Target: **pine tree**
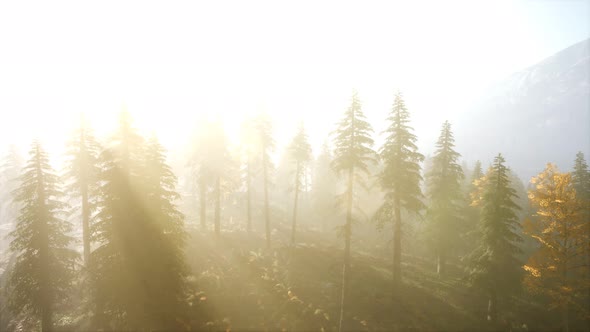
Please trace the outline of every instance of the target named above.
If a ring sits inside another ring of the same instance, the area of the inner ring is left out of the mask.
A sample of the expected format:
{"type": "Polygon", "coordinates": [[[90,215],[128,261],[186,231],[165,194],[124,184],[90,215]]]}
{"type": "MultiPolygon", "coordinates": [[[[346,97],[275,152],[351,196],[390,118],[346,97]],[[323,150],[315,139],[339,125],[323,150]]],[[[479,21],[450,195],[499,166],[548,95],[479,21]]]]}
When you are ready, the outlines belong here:
{"type": "Polygon", "coordinates": [[[272,137],[272,125],[269,117],[265,114],[260,114],[256,120],[255,127],[258,134],[258,141],[260,149],[262,164],[264,195],[264,211],[265,221],[266,243],[267,248],[271,248],[271,236],[270,215],[269,196],[268,192],[270,171],[272,170],[273,165],[269,155],[274,151],[275,145],[274,139],[272,137]]]}
{"type": "MultiPolygon", "coordinates": [[[[580,199],[583,206],[582,211],[582,220],[585,220],[586,248],[585,259],[587,284],[586,301],[587,304],[585,310],[590,314],[590,171],[584,157],[583,152],[577,152],[574,164],[574,169],[572,173],[572,181],[578,197],[580,199]]],[[[590,318],[587,318],[587,328],[590,329],[590,318]]]]}
{"type": "Polygon", "coordinates": [[[311,147],[308,141],[303,125],[302,125],[291,143],[289,147],[289,153],[291,158],[295,165],[294,194],[294,199],[292,223],[291,244],[294,245],[295,241],[297,218],[298,200],[300,189],[303,184],[303,178],[305,174],[305,171],[311,159],[311,147]]]}
{"type": "Polygon", "coordinates": [[[371,136],[373,130],[367,121],[361,109],[361,104],[356,93],[353,93],[351,104],[338,124],[337,128],[334,132],[334,158],[332,162],[333,169],[340,175],[345,175],[347,179],[346,191],[343,195],[346,207],[346,222],[343,229],[344,243],[344,257],[343,274],[339,330],[342,331],[345,327],[345,316],[347,309],[346,305],[350,276],[351,246],[353,215],[354,179],[359,179],[363,174],[368,175],[369,171],[368,164],[374,161],[375,152],[372,150],[373,140],[371,136]]]}
{"type": "Polygon", "coordinates": [[[67,234],[71,232],[71,225],[63,218],[67,205],[61,201],[62,195],[59,186],[58,178],[50,167],[47,153],[42,148],[39,142],[35,140],[29,153],[30,157],[23,170],[20,187],[16,189],[14,198],[22,207],[18,216],[16,228],[10,235],[13,239],[10,245],[11,251],[16,254],[16,261],[10,276],[8,287],[10,291],[10,305],[15,312],[27,312],[33,317],[41,319],[41,331],[52,331],[54,313],[60,304],[66,300],[74,275],[73,267],[77,258],[77,253],[69,248],[74,239],[67,234]]]}
{"type": "Polygon", "coordinates": [[[333,158],[327,142],[323,144],[319,155],[315,162],[314,172],[312,180],[312,185],[311,196],[313,215],[317,217],[316,220],[321,222],[320,228],[325,231],[331,224],[337,213],[336,207],[337,181],[336,174],[330,165],[333,158]]]}
{"type": "Polygon", "coordinates": [[[424,156],[417,151],[416,136],[412,133],[413,129],[409,125],[409,113],[400,93],[396,93],[393,107],[387,119],[389,126],[385,131],[388,135],[384,144],[380,150],[380,156],[384,166],[382,171],[379,175],[381,186],[385,192],[385,201],[376,213],[375,217],[379,223],[393,222],[393,284],[396,289],[401,284],[402,217],[402,209],[411,213],[418,213],[424,206],[421,200],[422,196],[420,185],[422,178],[420,171],[420,162],[424,161],[424,156]]]}
{"type": "Polygon", "coordinates": [[[531,180],[534,187],[529,193],[529,197],[537,211],[534,220],[529,219],[525,224],[525,231],[539,242],[540,248],[530,257],[525,269],[528,273],[525,279],[525,283],[530,289],[547,294],[552,300],[551,307],[560,309],[562,313],[562,324],[565,331],[569,331],[569,312],[572,307],[576,309],[584,309],[584,305],[580,303],[579,294],[587,287],[583,269],[585,269],[584,254],[586,249],[587,235],[584,231],[586,222],[582,213],[583,203],[577,196],[570,173],[560,173],[554,164],[548,164],[545,170],[531,180]]]}
{"type": "Polygon", "coordinates": [[[99,327],[119,329],[146,330],[169,330],[178,328],[177,315],[183,315],[175,310],[181,307],[180,302],[184,287],[181,282],[183,273],[181,249],[183,236],[181,231],[182,219],[172,201],[177,195],[172,188],[175,180],[165,163],[161,147],[155,142],[146,145],[143,138],[133,128],[128,113],[123,112],[120,119],[119,128],[108,146],[101,154],[102,165],[99,210],[92,231],[96,249],[91,253],[90,264],[96,322],[99,327]]]}
{"type": "Polygon", "coordinates": [[[484,176],[481,162],[477,160],[474,165],[472,170],[465,182],[463,196],[463,215],[464,215],[461,232],[461,240],[459,243],[461,255],[462,259],[466,258],[475,248],[480,237],[478,226],[480,218],[480,207],[471,204],[471,195],[477,191],[475,183],[484,176]]]}
{"type": "Polygon", "coordinates": [[[150,321],[141,308],[148,305],[142,283],[138,282],[138,276],[143,275],[139,265],[149,262],[151,257],[142,257],[146,247],[152,244],[147,242],[141,206],[140,179],[142,171],[143,138],[137,134],[131,123],[130,115],[124,111],[120,115],[118,130],[100,156],[101,166],[98,211],[95,221],[91,225],[91,239],[95,247],[90,256],[90,271],[93,301],[95,305],[94,313],[96,328],[108,328],[109,323],[114,328],[141,328],[150,321]]]}
{"type": "Polygon", "coordinates": [[[166,164],[165,150],[154,136],[147,141],[145,150],[144,161],[143,199],[144,213],[150,239],[144,239],[150,243],[150,248],[146,248],[150,256],[150,264],[146,281],[148,297],[152,300],[148,302],[150,307],[145,309],[153,318],[157,319],[155,327],[159,329],[169,329],[176,326],[178,318],[186,319],[184,300],[186,296],[186,284],[185,279],[188,274],[188,268],[185,263],[184,256],[184,248],[187,234],[184,229],[184,216],[178,209],[176,203],[181,197],[176,191],[177,179],[169,165],[166,164]]]}
{"type": "MultiPolygon", "coordinates": [[[[17,149],[14,145],[11,145],[7,154],[4,158],[2,165],[0,167],[0,224],[9,231],[13,230],[15,225],[14,224],[20,208],[19,203],[12,201],[13,191],[17,188],[19,179],[23,166],[23,161],[17,149]]],[[[0,252],[4,252],[8,247],[8,238],[0,237],[0,252]]]]}
{"type": "Polygon", "coordinates": [[[459,231],[461,215],[461,182],[464,176],[462,169],[458,162],[460,154],[454,151],[454,140],[450,124],[447,120],[443,125],[440,136],[437,142],[432,168],[426,176],[428,189],[427,194],[429,201],[429,206],[427,211],[428,229],[437,257],[437,272],[439,276],[444,275],[447,257],[459,239],[459,231]]]}
{"type": "Polygon", "coordinates": [[[219,121],[211,124],[210,134],[208,142],[210,146],[208,155],[204,156],[204,163],[213,181],[213,192],[215,205],[214,214],[214,230],[217,237],[220,237],[221,227],[221,208],[222,192],[228,187],[227,185],[232,182],[233,162],[228,149],[228,141],[223,129],[222,123],[219,121]]]}
{"type": "Polygon", "coordinates": [[[497,321],[498,298],[518,289],[522,273],[521,264],[516,257],[521,251],[517,244],[523,240],[517,233],[520,224],[516,212],[521,208],[513,201],[518,198],[509,181],[509,169],[504,165],[505,160],[500,153],[494,160],[493,164],[485,176],[476,182],[478,190],[474,193],[472,205],[481,206],[480,227],[481,238],[478,246],[468,258],[469,265],[468,269],[470,285],[481,289],[489,294],[488,309],[488,321],[493,322],[497,321]]]}
{"type": "Polygon", "coordinates": [[[254,119],[247,119],[242,123],[240,135],[241,137],[240,141],[244,159],[243,166],[243,171],[245,179],[246,189],[246,207],[247,211],[246,222],[247,220],[246,228],[247,232],[251,232],[252,228],[252,198],[253,192],[252,183],[255,172],[254,171],[254,167],[256,148],[256,131],[254,119]]]}
{"type": "Polygon", "coordinates": [[[204,231],[207,229],[206,221],[207,213],[207,197],[208,189],[212,181],[211,168],[207,157],[212,153],[211,144],[211,123],[205,119],[201,119],[199,123],[193,149],[193,153],[189,161],[189,165],[193,176],[197,184],[199,192],[199,199],[200,211],[199,215],[201,230],[204,231]]]}
{"type": "Polygon", "coordinates": [[[574,164],[574,169],[572,173],[572,180],[576,191],[579,198],[587,200],[590,200],[590,171],[584,157],[584,154],[581,152],[577,152],[574,164]]]}
{"type": "Polygon", "coordinates": [[[67,191],[73,196],[80,200],[81,204],[81,213],[83,236],[83,252],[84,264],[88,265],[90,250],[90,220],[92,211],[95,209],[98,186],[98,175],[100,170],[98,163],[98,156],[100,152],[100,146],[88,125],[83,118],[80,127],[76,132],[68,144],[68,162],[65,176],[68,184],[67,191]]]}

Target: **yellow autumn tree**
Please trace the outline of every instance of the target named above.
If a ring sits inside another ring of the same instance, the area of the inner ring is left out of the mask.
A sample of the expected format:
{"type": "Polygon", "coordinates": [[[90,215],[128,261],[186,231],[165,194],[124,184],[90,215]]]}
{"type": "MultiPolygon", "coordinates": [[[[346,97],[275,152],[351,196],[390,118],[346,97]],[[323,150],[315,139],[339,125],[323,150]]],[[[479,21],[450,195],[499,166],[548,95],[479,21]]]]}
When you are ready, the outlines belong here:
{"type": "Polygon", "coordinates": [[[546,294],[551,302],[551,308],[560,310],[562,315],[562,324],[565,331],[569,331],[569,311],[575,311],[584,313],[585,307],[583,302],[588,281],[584,271],[586,263],[584,257],[584,247],[587,235],[584,231],[585,221],[582,215],[582,201],[577,197],[570,173],[560,173],[554,164],[547,164],[545,170],[531,180],[533,187],[528,194],[531,203],[537,210],[535,214],[524,222],[524,231],[539,242],[540,247],[530,258],[524,269],[528,272],[524,279],[525,287],[532,291],[546,294]]]}

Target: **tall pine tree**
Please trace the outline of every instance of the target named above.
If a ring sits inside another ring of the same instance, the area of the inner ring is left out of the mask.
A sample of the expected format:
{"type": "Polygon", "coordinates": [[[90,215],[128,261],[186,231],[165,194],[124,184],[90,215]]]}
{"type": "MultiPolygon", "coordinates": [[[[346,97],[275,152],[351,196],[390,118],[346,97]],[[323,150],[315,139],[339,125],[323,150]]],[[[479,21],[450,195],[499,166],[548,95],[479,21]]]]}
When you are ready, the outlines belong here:
{"type": "MultiPolygon", "coordinates": [[[[586,248],[585,257],[587,289],[586,294],[586,311],[590,314],[590,171],[586,161],[582,152],[577,152],[574,164],[574,169],[572,173],[572,182],[576,191],[576,194],[582,205],[582,220],[585,220],[585,225],[584,229],[586,236],[586,248]]],[[[587,327],[590,331],[590,318],[587,318],[587,327]]]]}
{"type": "Polygon", "coordinates": [[[248,118],[242,124],[240,133],[241,139],[240,139],[243,158],[244,158],[242,170],[246,187],[246,228],[247,232],[251,232],[252,228],[252,204],[253,186],[252,184],[255,173],[256,147],[257,149],[256,131],[254,119],[248,118]]]}
{"type": "Polygon", "coordinates": [[[72,226],[64,219],[66,204],[61,201],[62,195],[57,177],[49,164],[48,156],[39,142],[35,140],[29,153],[30,158],[23,170],[20,187],[15,190],[14,200],[22,205],[17,220],[16,229],[9,234],[13,239],[10,245],[11,251],[16,254],[16,261],[10,276],[8,287],[10,291],[10,306],[17,312],[24,312],[36,318],[41,318],[41,331],[51,331],[54,326],[53,319],[56,308],[66,300],[74,275],[73,267],[77,258],[77,253],[69,248],[74,239],[69,235],[72,226]]]}
{"type": "Polygon", "coordinates": [[[320,153],[314,164],[314,172],[312,180],[311,198],[313,215],[315,220],[321,224],[319,225],[324,232],[331,226],[335,226],[333,223],[337,217],[336,196],[338,189],[338,185],[336,175],[334,171],[330,165],[332,161],[333,157],[327,142],[322,145],[320,153]]]}
{"type": "Polygon", "coordinates": [[[181,196],[176,192],[177,179],[170,167],[166,162],[165,150],[154,135],[147,141],[143,160],[144,166],[144,177],[142,183],[146,222],[149,232],[145,233],[152,237],[145,240],[151,243],[151,248],[146,248],[151,256],[146,289],[151,300],[146,310],[157,320],[154,327],[160,329],[169,329],[177,326],[177,320],[186,320],[186,307],[184,301],[186,297],[186,283],[185,279],[188,274],[188,268],[185,262],[184,249],[187,235],[184,228],[184,217],[176,205],[181,196]]]}
{"type": "Polygon", "coordinates": [[[84,118],[82,118],[80,126],[74,134],[67,147],[68,161],[65,175],[67,183],[67,192],[81,202],[81,217],[83,244],[83,251],[84,265],[88,264],[90,252],[90,220],[92,212],[95,208],[96,204],[96,198],[98,187],[98,175],[100,170],[98,162],[98,158],[100,151],[100,146],[84,118]]]}
{"type": "Polygon", "coordinates": [[[521,210],[514,200],[518,198],[509,180],[509,170],[505,165],[505,160],[500,153],[494,160],[493,164],[485,176],[476,182],[478,189],[473,196],[473,205],[481,206],[480,225],[481,238],[478,246],[468,258],[469,264],[468,270],[470,284],[486,292],[489,297],[487,321],[497,322],[498,298],[509,295],[519,287],[522,274],[522,264],[516,257],[521,251],[517,244],[523,240],[517,233],[520,226],[516,211],[521,210]]]}
{"type": "Polygon", "coordinates": [[[342,287],[340,320],[339,325],[339,330],[342,331],[346,326],[345,316],[347,313],[348,290],[350,278],[351,244],[353,216],[354,179],[360,179],[363,174],[368,175],[369,171],[368,164],[374,161],[375,153],[372,149],[373,141],[371,135],[373,131],[371,126],[367,120],[361,109],[361,104],[356,93],[353,93],[351,104],[338,124],[334,134],[334,158],[332,162],[333,169],[339,174],[345,176],[347,181],[346,190],[343,195],[346,208],[346,222],[343,227],[344,245],[344,257],[342,287]]]}
{"type": "Polygon", "coordinates": [[[102,164],[99,210],[92,231],[96,249],[91,253],[90,266],[97,327],[134,330],[164,330],[177,329],[181,313],[173,309],[179,308],[183,290],[182,280],[183,270],[179,248],[182,244],[181,218],[172,201],[176,195],[171,188],[174,180],[163,160],[163,153],[156,141],[146,146],[143,139],[133,128],[129,114],[123,111],[120,119],[119,128],[108,146],[101,154],[102,164]]]}
{"type": "Polygon", "coordinates": [[[454,150],[454,139],[450,124],[447,120],[443,125],[439,138],[436,144],[436,151],[433,157],[432,169],[426,174],[427,186],[427,196],[429,200],[429,206],[427,212],[427,228],[433,248],[437,256],[437,272],[439,276],[444,275],[447,258],[454,245],[458,242],[461,214],[461,204],[462,198],[461,185],[464,175],[461,167],[458,163],[460,154],[454,150]]]}
{"type": "Polygon", "coordinates": [[[311,147],[308,141],[303,125],[300,128],[289,147],[289,154],[295,166],[294,191],[294,200],[292,221],[291,244],[294,245],[296,232],[298,201],[300,189],[303,184],[305,171],[311,159],[311,147]]]}
{"type": "Polygon", "coordinates": [[[264,192],[264,214],[265,222],[266,244],[267,249],[271,247],[271,231],[270,212],[269,191],[268,193],[270,178],[270,173],[273,168],[273,166],[270,154],[274,151],[275,143],[272,134],[272,124],[268,114],[260,114],[255,122],[255,126],[257,133],[259,149],[260,155],[261,153],[264,192]]]}
{"type": "Polygon", "coordinates": [[[202,232],[207,229],[206,218],[207,220],[207,197],[209,187],[212,183],[211,166],[207,157],[207,156],[211,155],[211,128],[211,124],[206,118],[201,118],[198,124],[195,137],[192,155],[188,163],[190,167],[195,182],[197,183],[199,200],[199,220],[202,232]]]}
{"type": "Polygon", "coordinates": [[[234,164],[228,149],[228,141],[224,131],[223,124],[219,121],[215,121],[210,124],[209,129],[209,133],[207,141],[207,153],[201,157],[203,166],[207,171],[211,179],[213,189],[214,209],[214,231],[216,236],[219,237],[221,233],[221,204],[223,192],[227,190],[228,184],[232,184],[232,179],[234,164]]]}
{"type": "Polygon", "coordinates": [[[392,109],[387,119],[389,125],[385,132],[387,136],[384,144],[379,151],[383,165],[383,169],[379,176],[381,186],[385,192],[385,201],[376,213],[375,217],[380,223],[387,222],[393,222],[393,284],[396,289],[401,284],[402,218],[402,209],[411,213],[417,213],[424,207],[420,185],[422,178],[420,171],[420,162],[424,161],[424,156],[418,152],[416,144],[417,137],[412,133],[413,129],[409,126],[410,116],[401,94],[397,92],[392,109]]]}

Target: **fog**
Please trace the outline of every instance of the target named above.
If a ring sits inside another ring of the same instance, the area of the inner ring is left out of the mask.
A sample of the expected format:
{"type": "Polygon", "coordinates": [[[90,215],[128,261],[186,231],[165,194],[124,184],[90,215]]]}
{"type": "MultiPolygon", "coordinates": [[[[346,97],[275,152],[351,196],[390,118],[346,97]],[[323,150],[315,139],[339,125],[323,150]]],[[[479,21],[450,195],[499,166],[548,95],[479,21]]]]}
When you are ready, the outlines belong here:
{"type": "Polygon", "coordinates": [[[433,1],[382,3],[336,2],[279,4],[270,1],[160,4],[150,3],[0,3],[0,232],[0,331],[352,331],[589,330],[590,176],[586,161],[590,152],[590,3],[582,0],[565,2],[508,2],[433,1]]]}

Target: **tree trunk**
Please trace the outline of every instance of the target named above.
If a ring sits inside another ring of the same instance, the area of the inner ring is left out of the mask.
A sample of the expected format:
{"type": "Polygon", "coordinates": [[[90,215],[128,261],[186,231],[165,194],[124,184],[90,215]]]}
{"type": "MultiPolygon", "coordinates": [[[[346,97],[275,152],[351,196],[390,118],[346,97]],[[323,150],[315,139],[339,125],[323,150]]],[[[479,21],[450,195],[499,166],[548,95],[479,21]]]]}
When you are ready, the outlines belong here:
{"type": "Polygon", "coordinates": [[[214,223],[215,233],[216,237],[220,238],[220,205],[221,197],[220,180],[220,176],[218,175],[215,180],[215,216],[214,223]]]}
{"type": "Polygon", "coordinates": [[[247,167],[247,180],[246,178],[247,186],[247,232],[250,233],[251,231],[252,218],[251,217],[251,180],[252,176],[251,171],[250,158],[248,155],[248,159],[246,167],[247,167]]]}
{"type": "Polygon", "coordinates": [[[88,199],[88,186],[85,184],[83,184],[81,189],[82,199],[82,215],[83,245],[83,249],[84,264],[87,268],[89,263],[90,249],[90,231],[89,229],[90,211],[88,199]]]}
{"type": "Polygon", "coordinates": [[[497,295],[495,290],[491,290],[490,292],[490,296],[488,304],[488,307],[487,320],[492,323],[495,323],[497,319],[497,295]]]}
{"type": "Polygon", "coordinates": [[[206,202],[206,186],[204,178],[203,180],[203,176],[201,173],[201,178],[199,182],[200,196],[200,219],[201,229],[202,231],[206,231],[207,226],[206,225],[206,211],[207,207],[206,202]]]}
{"type": "Polygon", "coordinates": [[[297,216],[298,201],[299,187],[300,167],[301,168],[298,161],[297,165],[295,181],[295,195],[294,200],[293,215],[292,224],[291,243],[292,245],[296,245],[295,244],[296,226],[297,216]]]}
{"type": "Polygon", "coordinates": [[[47,221],[47,217],[45,214],[47,210],[46,205],[45,189],[43,175],[39,153],[39,148],[37,147],[36,170],[39,181],[37,189],[37,196],[39,209],[41,213],[40,220],[40,241],[39,245],[40,275],[40,287],[41,325],[42,332],[52,331],[52,292],[50,279],[51,277],[49,263],[49,232],[47,221]]]}
{"type": "Polygon", "coordinates": [[[347,195],[347,208],[346,223],[344,229],[344,259],[342,281],[341,307],[339,327],[339,331],[341,332],[345,330],[346,323],[345,319],[346,311],[346,303],[348,295],[348,291],[350,276],[351,246],[352,215],[353,195],[353,182],[354,170],[352,167],[349,171],[349,177],[347,195]]]}
{"type": "Polygon", "coordinates": [[[269,207],[268,190],[267,157],[265,152],[263,152],[263,178],[264,182],[265,214],[265,222],[266,240],[266,244],[268,249],[272,248],[271,247],[271,239],[270,222],[269,207]]]}
{"type": "Polygon", "coordinates": [[[401,252],[402,248],[401,246],[402,232],[401,209],[400,199],[397,195],[394,199],[394,206],[395,214],[393,241],[393,267],[392,271],[393,281],[393,286],[395,292],[398,289],[401,283],[401,252]]]}

